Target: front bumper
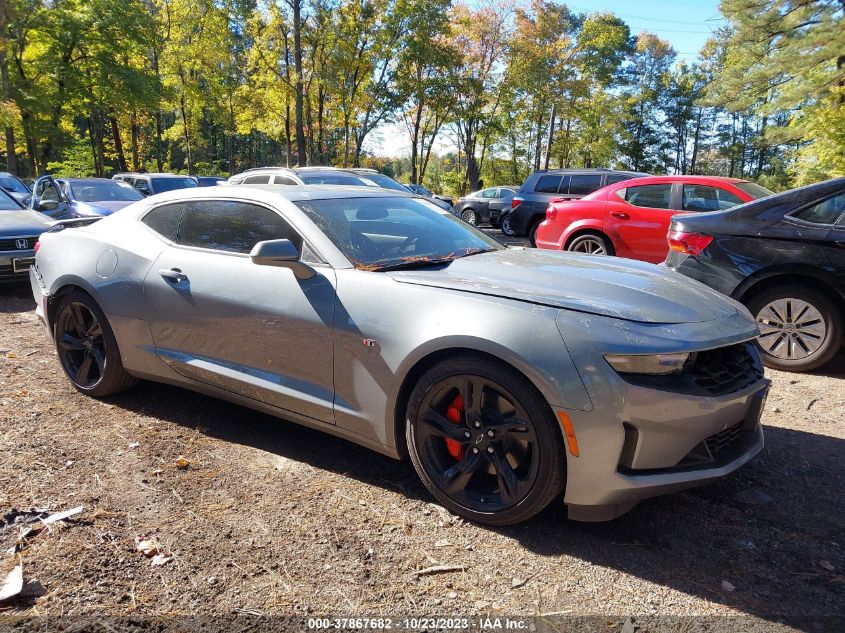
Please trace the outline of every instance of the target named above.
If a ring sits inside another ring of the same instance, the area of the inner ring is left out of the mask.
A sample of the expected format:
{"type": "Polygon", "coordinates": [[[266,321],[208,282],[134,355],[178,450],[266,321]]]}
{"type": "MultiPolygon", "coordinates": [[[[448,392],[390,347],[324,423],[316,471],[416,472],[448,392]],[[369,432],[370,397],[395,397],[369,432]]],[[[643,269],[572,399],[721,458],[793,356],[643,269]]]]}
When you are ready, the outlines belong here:
{"type": "Polygon", "coordinates": [[[565,410],[578,443],[578,456],[567,454],[567,486],[564,498],[571,518],[581,520],[608,520],[620,515],[643,499],[704,484],[725,476],[751,460],[762,448],[763,440],[760,418],[769,387],[754,342],[757,327],[748,315],[739,310],[734,316],[712,321],[682,324],[647,324],[621,321],[602,317],[561,313],[559,328],[594,406],[591,411],[565,410]],[[683,351],[697,354],[685,373],[664,377],[624,376],[613,370],[604,359],[604,353],[665,353],[683,351]]]}
{"type": "Polygon", "coordinates": [[[567,460],[570,465],[577,460],[574,476],[578,486],[567,486],[566,500],[570,519],[591,521],[610,520],[628,511],[641,500],[706,484],[722,478],[744,465],[760,452],[764,441],[760,418],[769,388],[769,381],[763,379],[742,393],[706,402],[690,400],[674,402],[657,412],[653,411],[654,394],[638,394],[647,400],[632,409],[630,416],[636,424],[621,423],[622,431],[616,438],[598,437],[589,419],[597,412],[583,413],[577,416],[568,412],[576,431],[580,448],[580,457],[567,460]],[[634,468],[628,465],[639,457],[643,464],[654,463],[675,464],[652,468],[634,468]],[[650,409],[648,418],[637,418],[633,411],[645,407],[650,409]],[[604,459],[598,457],[596,453],[604,453],[604,459]]]}

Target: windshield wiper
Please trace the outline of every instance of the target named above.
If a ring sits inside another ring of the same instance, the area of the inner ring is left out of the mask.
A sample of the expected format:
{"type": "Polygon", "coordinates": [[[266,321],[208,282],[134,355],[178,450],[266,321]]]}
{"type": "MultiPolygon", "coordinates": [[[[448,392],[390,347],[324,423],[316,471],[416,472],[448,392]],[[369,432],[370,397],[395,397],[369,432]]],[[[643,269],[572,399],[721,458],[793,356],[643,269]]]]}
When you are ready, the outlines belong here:
{"type": "Polygon", "coordinates": [[[454,261],[457,257],[451,256],[436,258],[422,256],[420,257],[411,257],[395,262],[382,264],[376,263],[366,266],[366,269],[374,271],[384,271],[441,266],[446,265],[454,261]]]}

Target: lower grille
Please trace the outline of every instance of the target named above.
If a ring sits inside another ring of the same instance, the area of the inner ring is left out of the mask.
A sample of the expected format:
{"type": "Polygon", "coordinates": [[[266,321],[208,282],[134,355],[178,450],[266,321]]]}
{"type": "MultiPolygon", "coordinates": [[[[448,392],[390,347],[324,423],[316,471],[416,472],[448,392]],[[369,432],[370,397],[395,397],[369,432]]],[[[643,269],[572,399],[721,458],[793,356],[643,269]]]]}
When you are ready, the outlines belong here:
{"type": "Polygon", "coordinates": [[[0,251],[27,250],[32,249],[38,238],[33,236],[31,237],[5,238],[0,240],[0,251]]]}
{"type": "Polygon", "coordinates": [[[713,395],[724,395],[739,391],[753,384],[762,378],[763,373],[759,358],[753,347],[753,343],[745,343],[701,352],[697,354],[691,371],[695,384],[713,395]]]}
{"type": "Polygon", "coordinates": [[[743,423],[741,422],[704,440],[704,443],[710,453],[714,458],[721,452],[731,447],[741,436],[743,432],[742,429],[743,423]]]}

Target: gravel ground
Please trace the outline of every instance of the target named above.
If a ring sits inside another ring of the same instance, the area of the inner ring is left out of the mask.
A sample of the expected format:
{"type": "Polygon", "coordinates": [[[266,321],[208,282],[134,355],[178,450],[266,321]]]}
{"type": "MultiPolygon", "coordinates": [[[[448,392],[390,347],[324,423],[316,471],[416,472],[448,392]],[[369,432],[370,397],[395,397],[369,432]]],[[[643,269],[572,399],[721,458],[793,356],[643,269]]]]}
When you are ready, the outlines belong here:
{"type": "MultiPolygon", "coordinates": [[[[845,615],[843,519],[845,515],[845,356],[815,375],[769,374],[774,384],[764,415],[767,447],[752,463],[718,484],[643,502],[626,516],[605,525],[569,522],[559,502],[526,524],[499,530],[467,524],[434,504],[410,467],[343,441],[250,410],[176,388],[144,382],[128,393],[99,402],[72,390],[35,315],[28,286],[0,286],[0,552],[14,546],[21,526],[8,524],[12,509],[63,510],[84,505],[83,513],[32,536],[21,555],[28,595],[0,605],[0,613],[26,615],[284,614],[302,616],[321,614],[514,614],[750,616],[741,620],[765,631],[801,616],[845,615]],[[416,572],[437,565],[461,566],[463,571],[422,576],[416,572]],[[138,551],[138,538],[162,554],[157,560],[138,551]]],[[[0,553],[0,584],[16,559],[0,553]]],[[[824,622],[797,628],[822,630],[824,622]]]]}

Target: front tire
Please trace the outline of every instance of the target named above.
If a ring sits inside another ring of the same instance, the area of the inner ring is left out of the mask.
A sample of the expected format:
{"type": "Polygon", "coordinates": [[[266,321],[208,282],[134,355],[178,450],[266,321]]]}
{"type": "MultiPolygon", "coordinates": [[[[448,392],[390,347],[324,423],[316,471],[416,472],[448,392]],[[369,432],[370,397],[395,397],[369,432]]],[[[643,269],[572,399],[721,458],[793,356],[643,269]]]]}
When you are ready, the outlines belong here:
{"type": "Polygon", "coordinates": [[[757,342],[765,366],[782,371],[801,372],[817,369],[829,361],[838,353],[842,339],[843,317],[838,306],[824,295],[814,289],[785,284],[767,289],[753,296],[746,304],[762,330],[757,342]]]}
{"type": "Polygon", "coordinates": [[[124,370],[114,334],[103,312],[91,296],[81,291],[74,291],[61,297],[57,307],[54,330],[57,354],[63,370],[75,388],[82,393],[97,398],[113,395],[131,387],[138,381],[124,370]]]}
{"type": "Polygon", "coordinates": [[[460,356],[437,364],[424,374],[412,391],[406,414],[406,439],[412,463],[424,485],[441,504],[455,514],[476,522],[491,525],[508,525],[525,521],[543,509],[563,490],[565,482],[565,455],[562,437],[550,409],[534,386],[513,368],[471,356],[460,356]]]}

